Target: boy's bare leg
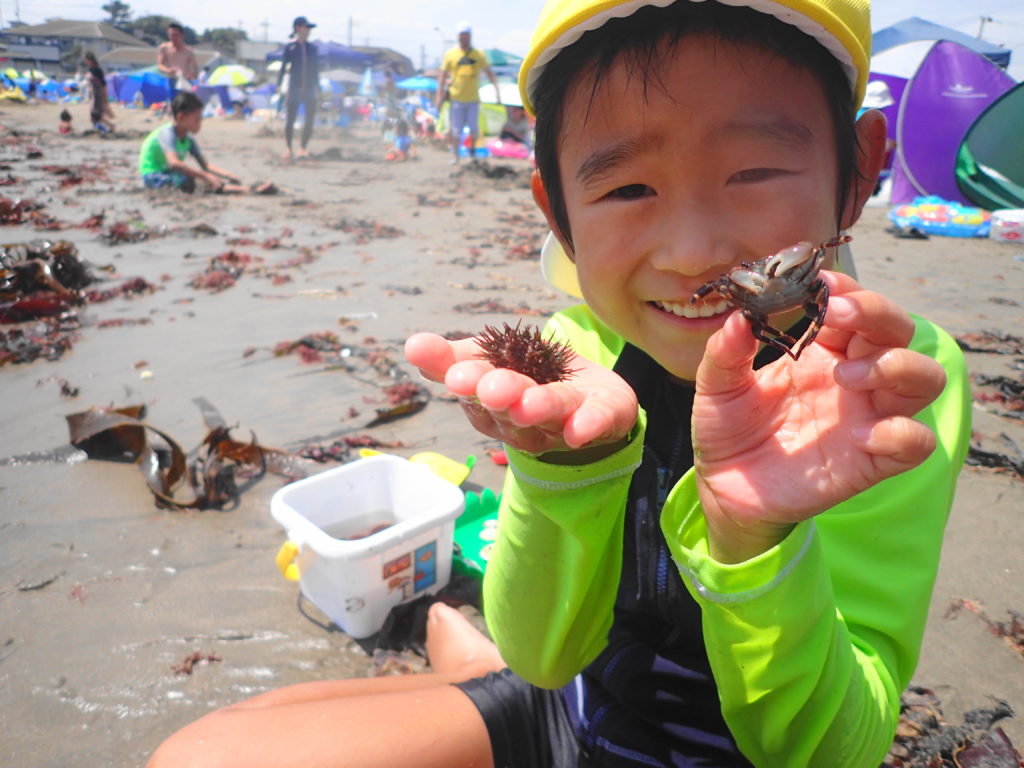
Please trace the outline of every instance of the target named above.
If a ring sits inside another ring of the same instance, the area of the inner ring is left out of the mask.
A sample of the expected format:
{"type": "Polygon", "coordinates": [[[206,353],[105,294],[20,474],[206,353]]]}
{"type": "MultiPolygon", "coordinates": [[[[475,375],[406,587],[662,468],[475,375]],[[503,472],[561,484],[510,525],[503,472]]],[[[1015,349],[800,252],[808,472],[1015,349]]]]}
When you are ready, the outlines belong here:
{"type": "Polygon", "coordinates": [[[428,616],[427,647],[435,670],[432,674],[311,682],[272,691],[214,712],[184,728],[165,742],[153,757],[148,768],[204,765],[219,768],[254,768],[265,765],[275,768],[314,768],[341,765],[351,768],[417,765],[423,768],[493,767],[488,733],[478,710],[462,692],[450,685],[505,666],[495,647],[455,609],[435,603],[428,616]]]}

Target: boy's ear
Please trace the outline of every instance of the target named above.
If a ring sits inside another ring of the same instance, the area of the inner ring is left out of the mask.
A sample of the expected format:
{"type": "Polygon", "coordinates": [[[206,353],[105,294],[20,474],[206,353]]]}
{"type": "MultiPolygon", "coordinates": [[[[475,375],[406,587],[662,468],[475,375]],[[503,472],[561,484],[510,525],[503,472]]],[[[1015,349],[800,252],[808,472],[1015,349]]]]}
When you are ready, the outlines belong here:
{"type": "Polygon", "coordinates": [[[570,260],[574,261],[574,254],[556,223],[552,214],[549,198],[538,170],[534,169],[531,176],[531,187],[534,200],[544,215],[548,225],[570,260]]]}
{"type": "Polygon", "coordinates": [[[850,229],[859,218],[868,199],[873,193],[886,156],[887,133],[887,119],[881,111],[874,109],[869,109],[860,116],[855,125],[857,149],[857,160],[855,172],[841,219],[841,229],[850,229]]]}

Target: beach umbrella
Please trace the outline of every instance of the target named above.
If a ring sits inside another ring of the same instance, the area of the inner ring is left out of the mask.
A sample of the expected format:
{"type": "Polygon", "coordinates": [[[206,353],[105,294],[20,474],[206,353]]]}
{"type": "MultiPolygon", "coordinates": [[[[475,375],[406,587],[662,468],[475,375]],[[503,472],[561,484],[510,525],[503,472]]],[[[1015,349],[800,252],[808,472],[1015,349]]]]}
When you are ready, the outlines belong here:
{"type": "Polygon", "coordinates": [[[255,72],[251,69],[247,67],[239,65],[222,65],[214,70],[211,74],[207,82],[208,85],[215,86],[227,85],[228,86],[239,86],[247,84],[253,80],[255,76],[255,72]]]}
{"type": "MultiPolygon", "coordinates": [[[[511,83],[503,82],[498,84],[498,93],[500,94],[502,106],[523,106],[517,83],[511,83]]],[[[497,103],[495,96],[495,89],[493,84],[489,83],[479,88],[479,94],[481,102],[486,103],[497,103]]]]}
{"type": "Polygon", "coordinates": [[[271,72],[279,72],[283,65],[283,63],[280,59],[269,63],[266,67],[266,71],[271,72]]]}
{"type": "Polygon", "coordinates": [[[22,77],[16,69],[12,67],[8,67],[3,71],[3,75],[11,79],[22,77]]]}
{"type": "Polygon", "coordinates": [[[40,71],[36,69],[27,69],[22,72],[22,77],[31,79],[33,78],[38,81],[45,81],[49,79],[45,74],[40,71]]]}
{"type": "Polygon", "coordinates": [[[403,90],[415,90],[436,91],[439,82],[436,79],[420,75],[400,80],[395,83],[396,88],[403,90]]]}

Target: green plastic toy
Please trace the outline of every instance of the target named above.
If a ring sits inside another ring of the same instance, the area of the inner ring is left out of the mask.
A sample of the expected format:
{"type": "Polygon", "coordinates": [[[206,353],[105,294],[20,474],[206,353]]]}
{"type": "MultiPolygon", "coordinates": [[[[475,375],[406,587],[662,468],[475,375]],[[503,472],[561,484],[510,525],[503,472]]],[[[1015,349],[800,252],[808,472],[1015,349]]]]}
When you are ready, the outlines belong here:
{"type": "Polygon", "coordinates": [[[480,495],[467,491],[465,495],[465,510],[456,520],[454,534],[456,549],[453,561],[453,571],[482,578],[486,568],[497,532],[497,515],[501,496],[488,489],[484,489],[480,495]]]}

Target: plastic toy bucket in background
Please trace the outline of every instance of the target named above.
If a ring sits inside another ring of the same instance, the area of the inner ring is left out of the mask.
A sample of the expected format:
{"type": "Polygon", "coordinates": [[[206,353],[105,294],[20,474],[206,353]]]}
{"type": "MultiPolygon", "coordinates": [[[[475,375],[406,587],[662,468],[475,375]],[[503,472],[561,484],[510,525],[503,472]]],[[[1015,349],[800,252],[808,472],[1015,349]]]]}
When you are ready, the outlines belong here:
{"type": "Polygon", "coordinates": [[[1007,242],[1020,243],[1024,242],[1024,209],[1003,209],[994,211],[991,215],[991,221],[990,238],[996,240],[1007,242]]]}
{"type": "Polygon", "coordinates": [[[299,581],[302,594],[351,637],[362,639],[378,632],[392,607],[443,588],[450,579],[453,549],[454,521],[464,509],[464,493],[456,486],[436,476],[426,468],[396,456],[383,455],[364,458],[283,487],[271,499],[271,515],[286,530],[288,538],[275,559],[284,576],[299,581]]]}

